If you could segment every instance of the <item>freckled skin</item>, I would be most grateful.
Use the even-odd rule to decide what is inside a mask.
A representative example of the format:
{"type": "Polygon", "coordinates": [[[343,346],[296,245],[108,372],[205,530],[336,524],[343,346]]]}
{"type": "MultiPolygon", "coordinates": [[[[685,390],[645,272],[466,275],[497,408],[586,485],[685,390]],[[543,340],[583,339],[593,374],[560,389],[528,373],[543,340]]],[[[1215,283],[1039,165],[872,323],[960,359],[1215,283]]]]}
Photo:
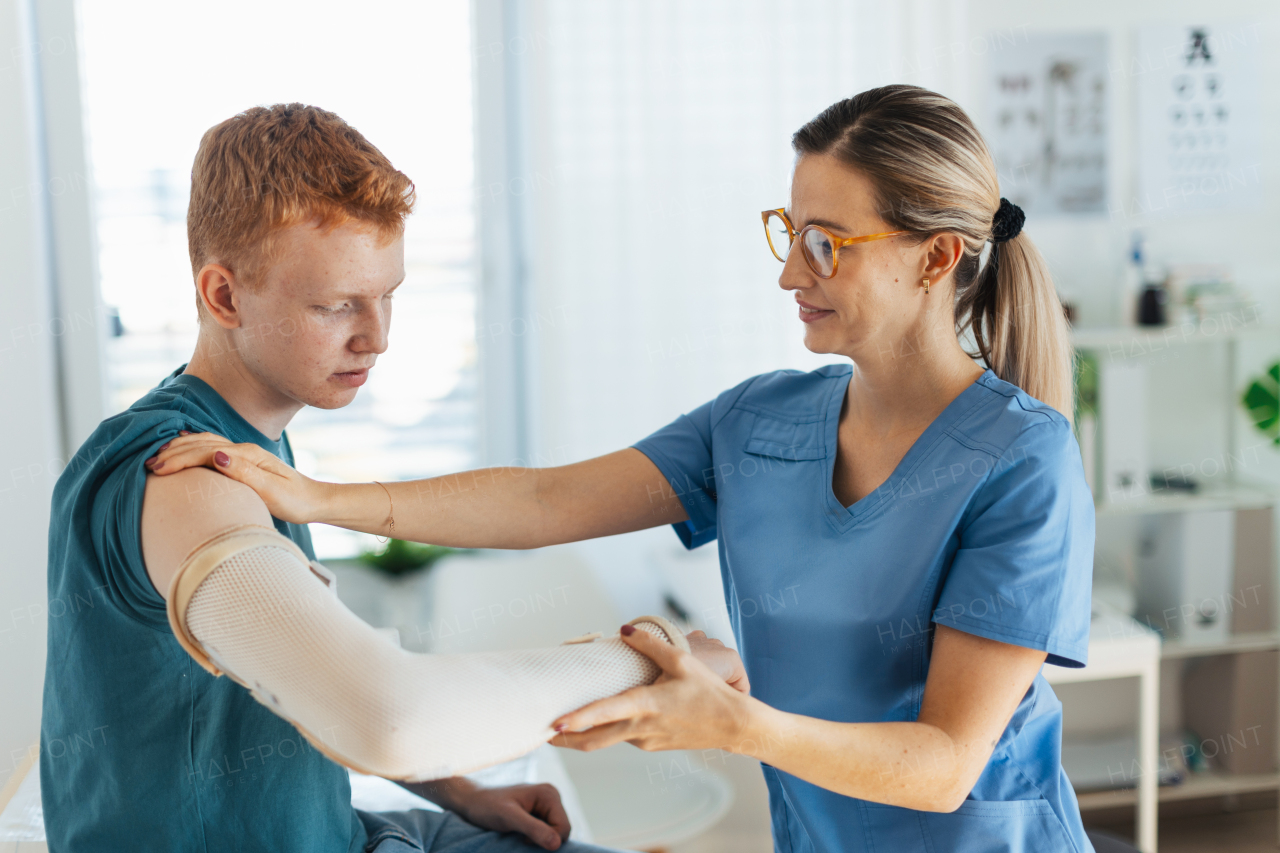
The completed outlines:
{"type": "Polygon", "coordinates": [[[246,327],[261,327],[266,333],[256,337],[256,345],[241,348],[242,361],[253,373],[296,402],[326,409],[345,407],[354,399],[358,390],[331,379],[333,373],[373,366],[377,356],[386,349],[392,311],[390,291],[404,276],[402,238],[384,246],[376,232],[345,226],[325,233],[311,227],[291,228],[280,238],[281,262],[268,270],[263,286],[255,292],[245,290],[240,297],[246,327]]]}
{"type": "MultiPolygon", "coordinates": [[[[841,248],[837,273],[829,280],[814,275],[798,250],[789,254],[778,284],[813,306],[834,311],[834,317],[804,327],[805,345],[811,352],[841,354],[861,362],[903,340],[932,336],[936,310],[942,300],[924,300],[920,282],[930,261],[931,247],[907,235],[841,248]]],[[[837,224],[831,230],[840,238],[892,231],[896,228],[876,212],[874,186],[868,177],[827,155],[808,155],[796,163],[788,212],[797,230],[816,220],[837,224]]]]}
{"type": "Polygon", "coordinates": [[[275,253],[264,265],[261,282],[251,287],[228,268],[212,261],[198,272],[196,285],[206,299],[196,351],[185,371],[206,381],[248,420],[267,435],[275,436],[304,405],[326,409],[341,408],[354,400],[360,384],[347,374],[372,367],[388,346],[392,293],[404,278],[403,238],[389,239],[363,224],[354,222],[326,230],[305,222],[274,234],[275,253]]]}
{"type": "MultiPolygon", "coordinates": [[[[274,234],[275,251],[265,264],[260,282],[250,287],[225,265],[209,262],[198,272],[195,283],[203,299],[198,345],[184,373],[203,380],[246,420],[266,436],[277,441],[293,415],[305,405],[332,409],[350,404],[359,390],[350,373],[371,367],[387,348],[392,293],[404,278],[403,240],[389,240],[356,222],[325,230],[306,222],[274,234]]],[[[164,594],[172,575],[192,547],[221,530],[243,522],[271,526],[271,516],[262,500],[249,489],[201,467],[169,477],[149,477],[143,506],[142,533],[144,560],[156,590],[164,594]],[[210,498],[219,498],[191,503],[192,494],[210,498]]],[[[164,466],[158,459],[150,468],[156,473],[164,466]]]]}
{"type": "MultiPolygon", "coordinates": [[[[832,486],[837,498],[847,507],[875,489],[888,477],[911,445],[948,402],[981,373],[957,342],[954,323],[954,269],[964,249],[960,236],[944,233],[926,237],[910,234],[840,248],[836,274],[827,280],[814,274],[799,249],[788,254],[778,286],[796,295],[804,322],[804,345],[813,353],[844,355],[854,361],[854,372],[840,416],[837,457],[832,486]],[[923,278],[932,279],[931,292],[924,292],[923,278]],[[805,316],[805,306],[818,311],[805,316]]],[[[878,213],[875,186],[866,175],[828,155],[806,155],[795,166],[788,212],[795,229],[819,223],[841,238],[890,232],[898,228],[878,213]]]]}

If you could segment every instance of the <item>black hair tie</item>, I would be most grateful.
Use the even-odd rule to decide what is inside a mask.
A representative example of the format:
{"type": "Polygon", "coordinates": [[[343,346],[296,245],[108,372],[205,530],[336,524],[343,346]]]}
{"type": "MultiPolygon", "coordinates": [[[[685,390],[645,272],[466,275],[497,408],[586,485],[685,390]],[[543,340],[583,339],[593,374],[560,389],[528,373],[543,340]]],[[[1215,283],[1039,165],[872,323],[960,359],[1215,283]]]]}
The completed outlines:
{"type": "Polygon", "coordinates": [[[1025,215],[1022,209],[1002,196],[998,210],[993,217],[992,230],[992,242],[997,244],[1005,242],[1016,237],[1021,233],[1025,220],[1025,215]]]}

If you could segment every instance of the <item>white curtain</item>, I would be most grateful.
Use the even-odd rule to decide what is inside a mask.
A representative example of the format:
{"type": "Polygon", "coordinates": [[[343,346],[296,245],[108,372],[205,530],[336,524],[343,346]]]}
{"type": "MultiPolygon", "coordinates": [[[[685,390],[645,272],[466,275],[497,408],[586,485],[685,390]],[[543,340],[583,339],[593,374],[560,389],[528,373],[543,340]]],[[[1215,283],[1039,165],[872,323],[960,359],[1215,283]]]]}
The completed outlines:
{"type": "MultiPolygon", "coordinates": [[[[622,448],[751,375],[784,367],[808,369],[839,359],[807,353],[792,296],[777,288],[780,266],[767,249],[759,211],[787,205],[792,133],[829,104],[873,86],[902,81],[930,87],[965,103],[969,62],[965,0],[811,0],[802,3],[771,0],[545,0],[528,7],[526,40],[507,47],[523,51],[528,83],[526,176],[514,192],[529,192],[530,304],[534,310],[532,447],[547,463],[581,459],[622,448]]],[[[627,590],[618,590],[619,574],[610,570],[613,590],[623,606],[651,604],[656,582],[645,582],[642,559],[627,590]]],[[[624,548],[605,544],[596,561],[633,559],[644,543],[631,537],[624,548]]]]}
{"type": "Polygon", "coordinates": [[[805,352],[792,298],[776,286],[781,266],[767,250],[759,212],[788,204],[791,134],[825,106],[869,87],[904,81],[936,89],[965,103],[968,63],[964,0],[778,2],[774,0],[546,0],[529,20],[530,163],[525,189],[531,193],[532,305],[536,313],[534,448],[545,455],[581,459],[625,446],[748,376],[783,367],[811,368],[834,359],[805,352]]]}

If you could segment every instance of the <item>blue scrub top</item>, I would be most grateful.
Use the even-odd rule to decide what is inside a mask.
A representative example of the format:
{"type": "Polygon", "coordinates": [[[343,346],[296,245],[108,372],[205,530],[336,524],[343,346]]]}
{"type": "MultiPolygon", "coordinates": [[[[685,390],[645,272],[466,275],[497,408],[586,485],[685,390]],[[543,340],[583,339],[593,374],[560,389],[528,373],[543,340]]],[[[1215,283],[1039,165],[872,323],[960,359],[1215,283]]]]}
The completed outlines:
{"type": "MultiPolygon", "coordinates": [[[[846,508],[831,491],[839,414],[852,371],[849,365],[832,365],[812,372],[778,371],[748,380],[634,445],[658,466],[690,516],[674,529],[688,548],[717,539],[730,620],[756,697],[780,710],[840,722],[914,721],[919,715],[929,665],[933,623],[1048,653],[1049,664],[1079,668],[1086,663],[1094,538],[1094,506],[1070,424],[1059,413],[988,371],[958,396],[922,434],[883,485],[846,508]]],[[[1073,791],[1060,765],[1061,704],[1043,677],[1037,674],[966,802],[954,814],[927,813],[839,795],[764,764],[777,851],[804,851],[1090,851],[1073,791]]]]}

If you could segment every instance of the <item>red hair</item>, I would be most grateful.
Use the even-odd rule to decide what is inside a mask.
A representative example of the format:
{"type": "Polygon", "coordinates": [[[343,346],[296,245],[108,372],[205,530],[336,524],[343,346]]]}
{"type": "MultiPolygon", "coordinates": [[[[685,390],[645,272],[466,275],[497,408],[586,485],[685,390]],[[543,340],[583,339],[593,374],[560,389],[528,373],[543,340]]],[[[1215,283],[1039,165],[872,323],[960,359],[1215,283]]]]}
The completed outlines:
{"type": "Polygon", "coordinates": [[[396,169],[382,153],[336,114],[308,105],[294,103],[251,108],[209,129],[203,136],[193,166],[187,221],[189,249],[194,275],[207,263],[223,264],[251,287],[260,283],[264,264],[271,259],[272,237],[281,229],[312,220],[325,229],[354,221],[366,223],[388,241],[400,236],[415,199],[413,181],[396,169]]]}

